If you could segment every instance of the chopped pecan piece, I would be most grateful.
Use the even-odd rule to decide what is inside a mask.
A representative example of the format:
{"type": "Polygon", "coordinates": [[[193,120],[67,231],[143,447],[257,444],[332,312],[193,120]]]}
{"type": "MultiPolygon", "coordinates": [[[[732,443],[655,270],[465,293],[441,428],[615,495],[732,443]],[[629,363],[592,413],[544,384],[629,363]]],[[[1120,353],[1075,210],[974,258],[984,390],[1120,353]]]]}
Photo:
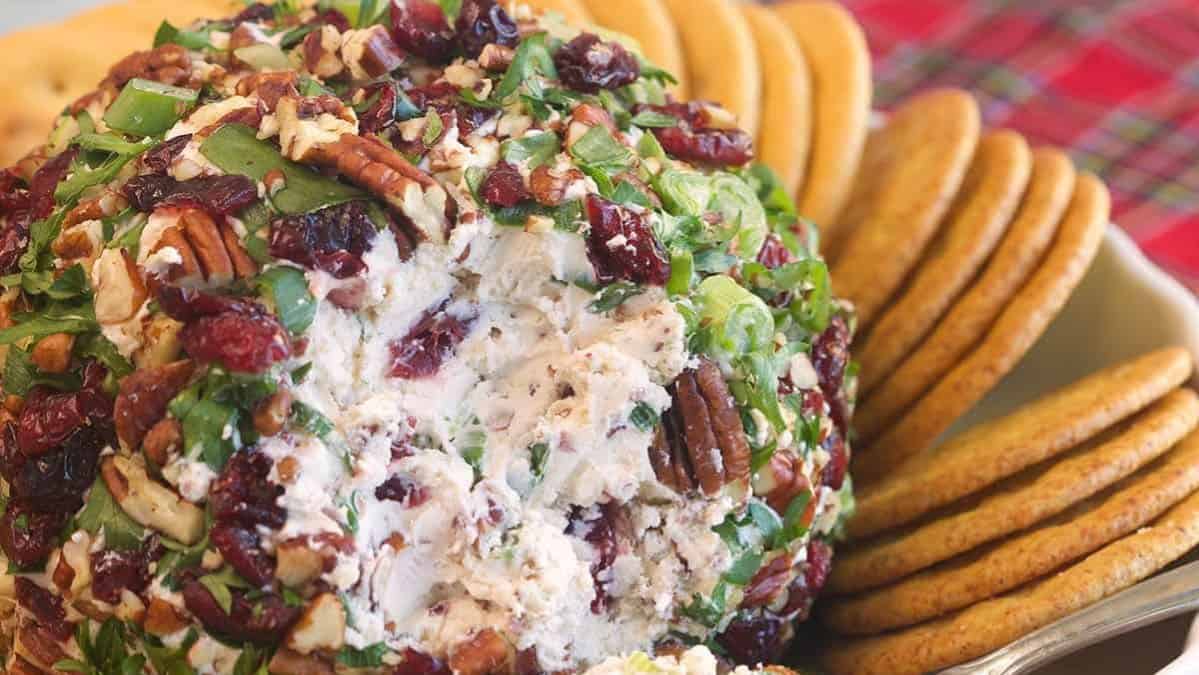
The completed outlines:
{"type": "Polygon", "coordinates": [[[375,25],[365,29],[351,31],[344,36],[341,48],[342,59],[348,67],[353,78],[357,80],[364,80],[386,75],[400,66],[404,59],[404,53],[388,33],[387,29],[380,25],[375,25]]]}
{"type": "Polygon", "coordinates": [[[165,414],[167,405],[187,384],[194,370],[194,363],[189,360],[181,360],[166,365],[150,368],[139,369],[122,380],[114,408],[114,421],[118,437],[129,448],[138,449],[147,433],[165,414]]]}
{"type": "Polygon", "coordinates": [[[341,45],[342,39],[340,32],[333,26],[325,24],[321,29],[308,34],[303,41],[302,50],[306,70],[319,78],[326,79],[334,77],[342,72],[345,67],[338,53],[341,45]]]}
{"type": "Polygon", "coordinates": [[[449,657],[449,664],[452,671],[460,675],[490,675],[509,672],[515,656],[514,649],[502,635],[493,629],[483,629],[455,646],[449,657]]]}
{"type": "Polygon", "coordinates": [[[236,86],[236,94],[244,96],[256,95],[266,106],[269,112],[274,112],[280,99],[287,97],[298,97],[298,77],[295,71],[275,71],[271,72],[259,72],[251,74],[239,80],[236,86]]]}
{"type": "Polygon", "coordinates": [[[698,488],[706,495],[716,495],[727,483],[748,480],[751,454],[738,410],[718,368],[713,362],[703,359],[697,369],[683,372],[672,386],[673,406],[664,416],[649,450],[650,460],[658,480],[675,490],[684,493],[698,488]]]}
{"type": "Polygon", "coordinates": [[[319,160],[318,151],[327,146],[336,144],[344,135],[357,135],[357,117],[342,101],[332,96],[323,95],[314,97],[298,97],[290,96],[279,99],[276,108],[279,125],[279,141],[284,154],[291,159],[301,162],[319,160]]]}

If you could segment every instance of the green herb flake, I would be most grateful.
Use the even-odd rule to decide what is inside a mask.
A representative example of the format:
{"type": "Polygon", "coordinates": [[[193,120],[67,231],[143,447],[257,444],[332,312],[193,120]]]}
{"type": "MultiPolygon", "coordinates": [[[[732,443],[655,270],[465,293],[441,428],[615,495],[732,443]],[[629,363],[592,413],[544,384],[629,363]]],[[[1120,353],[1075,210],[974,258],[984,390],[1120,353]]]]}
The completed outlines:
{"type": "Polygon", "coordinates": [[[76,518],[76,523],[79,528],[94,534],[104,532],[106,547],[118,550],[132,550],[141,546],[145,533],[144,528],[126,514],[113,497],[102,479],[97,478],[89,494],[84,508],[76,518]]]}
{"type": "Polygon", "coordinates": [[[642,401],[638,401],[635,405],[630,415],[630,420],[637,429],[644,432],[652,431],[660,423],[660,415],[652,406],[642,401]]]}
{"type": "Polygon", "coordinates": [[[617,281],[601,288],[596,297],[588,306],[588,310],[593,313],[605,313],[613,310],[621,305],[631,298],[641,294],[644,290],[640,285],[629,281],[617,281]]]}

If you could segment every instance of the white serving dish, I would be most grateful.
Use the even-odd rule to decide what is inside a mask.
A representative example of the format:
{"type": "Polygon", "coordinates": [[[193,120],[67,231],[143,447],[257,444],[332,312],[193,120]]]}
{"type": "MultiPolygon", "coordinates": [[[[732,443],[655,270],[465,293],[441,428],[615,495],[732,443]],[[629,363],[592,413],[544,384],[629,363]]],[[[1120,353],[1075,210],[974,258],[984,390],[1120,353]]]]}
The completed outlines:
{"type": "MultiPolygon", "coordinates": [[[[1109,228],[1095,262],[1065,308],[1021,363],[978,407],[956,425],[955,431],[1004,413],[1029,400],[1104,367],[1158,347],[1170,345],[1185,345],[1199,361],[1199,301],[1191,292],[1148,260],[1128,235],[1114,225],[1109,228]]],[[[1092,675],[1148,675],[1153,667],[1143,663],[1161,665],[1167,658],[1144,659],[1146,644],[1167,645],[1175,637],[1151,634],[1156,630],[1163,633],[1165,628],[1152,627],[1114,641],[1128,643],[1125,650],[1113,650],[1109,643],[1070,658],[1086,671],[1045,668],[1044,673],[1086,672],[1092,675]],[[1116,663],[1119,652],[1138,656],[1123,663],[1116,663]]],[[[1199,674],[1199,620],[1192,630],[1185,653],[1158,675],[1199,674]]]]}

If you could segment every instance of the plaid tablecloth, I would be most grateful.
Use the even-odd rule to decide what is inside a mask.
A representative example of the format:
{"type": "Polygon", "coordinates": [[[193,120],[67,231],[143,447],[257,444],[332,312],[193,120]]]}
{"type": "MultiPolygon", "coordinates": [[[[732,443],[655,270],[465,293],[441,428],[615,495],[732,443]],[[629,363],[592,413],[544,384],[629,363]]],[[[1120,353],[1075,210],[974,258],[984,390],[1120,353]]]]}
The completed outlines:
{"type": "Polygon", "coordinates": [[[885,110],[915,91],[926,87],[952,85],[966,88],[978,95],[987,124],[1019,130],[1036,143],[1049,143],[1068,148],[1079,165],[1102,176],[1113,190],[1113,218],[1158,263],[1199,291],[1199,0],[843,0],[864,25],[875,60],[876,106],[885,110]]]}

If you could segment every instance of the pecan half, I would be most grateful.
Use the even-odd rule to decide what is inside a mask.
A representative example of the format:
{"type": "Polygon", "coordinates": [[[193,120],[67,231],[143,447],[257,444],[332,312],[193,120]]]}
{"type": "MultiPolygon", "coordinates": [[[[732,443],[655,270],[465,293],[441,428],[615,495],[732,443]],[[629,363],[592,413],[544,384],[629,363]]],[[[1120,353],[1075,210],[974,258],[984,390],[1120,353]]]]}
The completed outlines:
{"type": "Polygon", "coordinates": [[[649,450],[651,464],[659,481],[683,494],[698,488],[706,495],[716,495],[726,484],[749,479],[751,453],[738,410],[718,367],[704,358],[697,369],[684,371],[672,386],[673,407],[664,415],[649,450]]]}
{"type": "Polygon", "coordinates": [[[335,169],[355,183],[384,199],[393,210],[407,219],[421,239],[444,244],[449,235],[449,218],[447,214],[447,193],[433,178],[409,162],[400,154],[377,139],[358,136],[354,134],[344,134],[334,143],[318,146],[312,157],[316,163],[335,169]]]}
{"type": "Polygon", "coordinates": [[[182,360],[158,367],[139,369],[122,380],[114,407],[114,421],[118,437],[125,446],[137,450],[150,429],[165,415],[167,405],[187,384],[194,370],[194,363],[189,360],[182,360]]]}
{"type": "Polygon", "coordinates": [[[227,223],[218,224],[207,212],[199,209],[185,209],[180,216],[178,225],[164,230],[155,246],[154,251],[169,247],[178,251],[180,261],[169,266],[168,279],[172,281],[195,280],[202,279],[212,286],[221,286],[229,283],[235,278],[248,278],[257,273],[257,266],[244,249],[236,234],[227,223]]]}
{"type": "Polygon", "coordinates": [[[495,630],[490,628],[481,630],[454,647],[449,658],[449,665],[452,671],[459,675],[490,675],[509,672],[515,656],[514,649],[502,635],[495,630]]]}

